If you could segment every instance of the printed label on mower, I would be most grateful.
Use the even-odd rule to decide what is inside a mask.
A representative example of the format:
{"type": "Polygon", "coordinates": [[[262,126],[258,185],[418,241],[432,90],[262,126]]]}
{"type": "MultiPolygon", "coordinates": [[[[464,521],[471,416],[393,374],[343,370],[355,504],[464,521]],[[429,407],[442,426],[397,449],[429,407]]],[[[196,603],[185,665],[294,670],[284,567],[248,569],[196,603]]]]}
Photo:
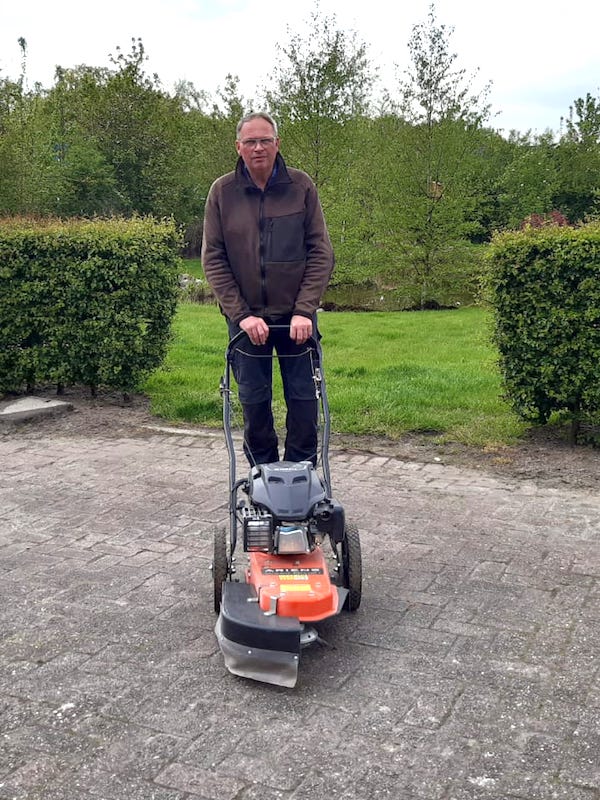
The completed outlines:
{"type": "Polygon", "coordinates": [[[308,580],[308,575],[323,574],[323,569],[318,567],[308,568],[276,568],[264,567],[261,572],[266,575],[277,575],[283,580],[294,580],[292,579],[308,580]]]}

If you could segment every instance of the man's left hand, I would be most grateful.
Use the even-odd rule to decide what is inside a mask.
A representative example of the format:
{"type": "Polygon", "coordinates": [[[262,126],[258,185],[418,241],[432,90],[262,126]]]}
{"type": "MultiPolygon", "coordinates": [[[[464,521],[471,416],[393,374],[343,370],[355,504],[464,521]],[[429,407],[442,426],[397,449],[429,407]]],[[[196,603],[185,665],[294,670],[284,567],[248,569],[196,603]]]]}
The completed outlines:
{"type": "Polygon", "coordinates": [[[313,328],[311,319],[300,315],[294,315],[291,320],[290,327],[290,336],[298,345],[303,344],[306,340],[312,336],[313,328]]]}

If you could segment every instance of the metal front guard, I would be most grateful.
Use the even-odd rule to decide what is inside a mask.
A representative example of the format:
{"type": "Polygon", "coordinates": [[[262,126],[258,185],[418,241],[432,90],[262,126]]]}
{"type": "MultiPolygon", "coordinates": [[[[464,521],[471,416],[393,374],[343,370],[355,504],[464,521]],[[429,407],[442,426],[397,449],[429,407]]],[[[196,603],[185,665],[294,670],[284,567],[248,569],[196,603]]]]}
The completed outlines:
{"type": "Polygon", "coordinates": [[[224,581],[220,613],[215,628],[215,633],[228,670],[235,675],[259,681],[291,688],[296,684],[300,654],[302,627],[298,619],[273,615],[267,616],[260,609],[254,589],[250,584],[224,581]]]}
{"type": "MultiPolygon", "coordinates": [[[[266,614],[260,609],[254,587],[250,584],[225,581],[223,585],[221,608],[214,630],[227,668],[232,674],[262,682],[292,688],[296,685],[302,642],[303,626],[297,618],[266,614]]],[[[338,587],[338,603],[337,614],[341,611],[347,595],[347,589],[338,587]]]]}
{"type": "Polygon", "coordinates": [[[298,672],[299,656],[282,651],[268,650],[256,647],[250,648],[227,639],[222,632],[222,619],[219,615],[215,628],[215,632],[224,660],[225,666],[232,674],[253,680],[289,688],[293,688],[296,684],[298,672]]]}

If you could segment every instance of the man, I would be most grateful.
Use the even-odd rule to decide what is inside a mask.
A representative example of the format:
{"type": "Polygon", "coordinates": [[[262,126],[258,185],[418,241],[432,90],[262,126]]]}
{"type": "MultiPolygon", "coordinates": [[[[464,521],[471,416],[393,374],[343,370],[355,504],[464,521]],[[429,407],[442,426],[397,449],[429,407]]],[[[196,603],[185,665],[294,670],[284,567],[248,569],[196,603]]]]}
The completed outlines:
{"type": "Polygon", "coordinates": [[[257,111],[242,118],[236,129],[236,149],[239,156],[235,170],[216,180],[209,191],[205,208],[202,254],[204,271],[228,323],[230,338],[242,329],[250,340],[234,354],[233,368],[244,416],[244,451],[251,464],[276,462],[279,458],[277,435],[274,429],[272,409],[272,352],[277,351],[287,409],[284,460],[316,462],[318,410],[310,360],[302,346],[310,337],[317,337],[316,311],[333,269],[333,252],[315,185],[306,173],[287,167],[279,151],[277,125],[269,114],[257,111]]]}

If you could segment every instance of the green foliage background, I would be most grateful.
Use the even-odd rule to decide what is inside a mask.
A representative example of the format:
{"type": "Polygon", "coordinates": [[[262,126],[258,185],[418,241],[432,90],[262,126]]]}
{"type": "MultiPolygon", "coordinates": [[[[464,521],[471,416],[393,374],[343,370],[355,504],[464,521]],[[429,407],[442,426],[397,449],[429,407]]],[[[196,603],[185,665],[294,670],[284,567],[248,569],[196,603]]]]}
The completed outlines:
{"type": "MultiPolygon", "coordinates": [[[[175,227],[185,235],[184,255],[198,256],[205,198],[214,179],[233,168],[235,127],[243,113],[265,107],[279,121],[282,153],[290,164],[307,171],[317,184],[336,254],[336,270],[325,301],[337,307],[368,310],[445,308],[481,302],[486,250],[492,245],[492,297],[499,308],[496,335],[508,394],[522,416],[545,421],[556,410],[566,409],[574,417],[598,411],[596,367],[600,350],[596,337],[598,298],[597,254],[590,235],[549,231],[509,234],[535,215],[557,214],[577,226],[598,217],[600,161],[600,100],[589,93],[573,100],[559,132],[501,134],[489,125],[494,113],[487,101],[489,85],[476,90],[474,77],[459,69],[450,45],[452,31],[437,23],[434,4],[407,42],[411,65],[392,89],[376,94],[376,71],[363,41],[318,10],[309,15],[306,32],[294,32],[280,47],[270,84],[259,89],[257,98],[241,97],[236,76],[228,75],[216,99],[184,80],[170,93],[145,70],[146,55],[141,40],[132,40],[130,52],[110,57],[110,66],[57,67],[53,86],[28,88],[25,65],[18,79],[0,77],[0,215],[71,219],[118,218],[125,227],[102,244],[98,226],[86,244],[75,222],[68,242],[41,236],[11,244],[11,224],[5,221],[0,256],[1,388],[39,380],[113,385],[128,390],[164,356],[175,299],[175,227]],[[140,216],[170,219],[168,254],[147,230],[136,244],[124,230],[137,234],[140,216]]],[[[391,403],[381,430],[396,425],[397,404],[391,403]]],[[[26,66],[26,43],[20,40],[26,66]]]]}
{"type": "Polygon", "coordinates": [[[228,75],[216,98],[183,80],[171,93],[145,71],[146,54],[141,40],[133,40],[128,54],[118,49],[107,68],[89,65],[57,68],[53,86],[27,88],[26,69],[16,80],[0,76],[0,214],[51,214],[63,217],[147,214],[173,217],[185,232],[188,255],[198,255],[205,197],[213,180],[235,166],[234,127],[244,111],[267,107],[279,120],[283,155],[292,165],[305,169],[317,182],[336,252],[334,284],[358,286],[397,300],[397,307],[451,306],[474,298],[482,261],[477,247],[490,241],[495,231],[518,227],[527,215],[558,210],[574,224],[596,213],[600,164],[600,102],[591,95],[575,99],[560,135],[511,132],[507,137],[488,126],[493,112],[487,104],[487,86],[476,92],[474,78],[458,68],[450,46],[452,31],[437,23],[433,5],[426,20],[416,25],[407,44],[412,66],[384,96],[376,93],[376,66],[370,62],[366,45],[352,31],[340,30],[334,18],[321,14],[318,8],[308,16],[306,31],[290,33],[290,41],[282,43],[269,85],[259,88],[257,98],[242,97],[236,76],[228,75]]]}

